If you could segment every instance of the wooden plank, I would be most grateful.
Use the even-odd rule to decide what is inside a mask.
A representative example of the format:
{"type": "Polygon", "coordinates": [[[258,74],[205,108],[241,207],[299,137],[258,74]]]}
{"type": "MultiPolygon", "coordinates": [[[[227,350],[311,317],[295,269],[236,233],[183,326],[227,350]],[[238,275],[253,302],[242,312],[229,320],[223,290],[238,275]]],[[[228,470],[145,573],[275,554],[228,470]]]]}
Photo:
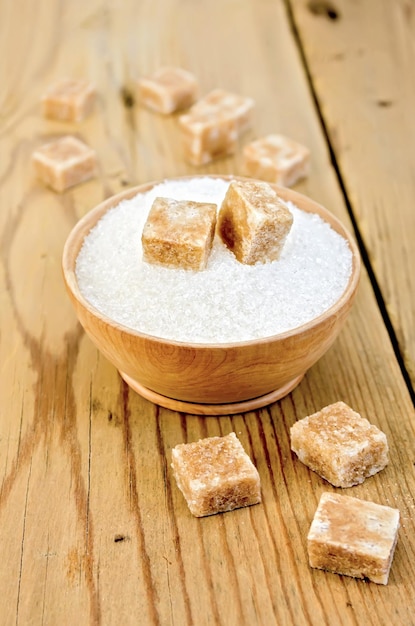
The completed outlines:
{"type": "Polygon", "coordinates": [[[413,205],[415,195],[414,156],[415,126],[412,121],[415,102],[415,81],[413,69],[415,61],[413,39],[415,15],[413,3],[379,0],[318,2],[301,0],[292,0],[291,5],[317,98],[350,203],[366,246],[370,260],[398,340],[401,353],[413,384],[415,380],[415,310],[413,296],[415,291],[413,235],[415,231],[415,216],[413,205]]]}
{"type": "MultiPolygon", "coordinates": [[[[254,97],[258,105],[255,126],[247,138],[280,129],[312,148],[312,175],[297,188],[325,205],[349,223],[282,2],[221,0],[199,3],[176,1],[83,3],[77,0],[57,5],[47,0],[34,4],[28,1],[1,5],[0,59],[15,58],[15,64],[2,64],[5,87],[1,101],[0,172],[1,299],[0,384],[0,548],[4,565],[0,571],[2,623],[7,624],[43,623],[48,624],[312,624],[409,624],[414,608],[414,475],[410,444],[414,436],[413,410],[366,274],[350,319],[333,348],[311,369],[299,387],[285,399],[265,409],[231,417],[209,418],[176,413],[156,407],[131,391],[80,330],[64,292],[60,269],[61,247],[71,227],[90,207],[129,184],[197,171],[183,163],[175,118],[161,118],[138,107],[126,108],[121,94],[133,90],[133,79],[167,61],[185,65],[200,78],[203,91],[219,85],[254,97]],[[306,536],[320,493],[333,488],[306,469],[290,452],[289,427],[297,419],[341,398],[385,431],[391,447],[391,463],[383,472],[346,493],[400,508],[402,527],[388,587],[383,587],[312,570],[307,565],[306,536]],[[262,482],[263,504],[206,519],[192,518],[169,469],[171,448],[178,443],[234,430],[259,469],[262,482]],[[96,148],[101,162],[99,178],[58,196],[45,189],[34,179],[30,164],[31,151],[45,139],[70,130],[96,148]],[[97,82],[100,98],[94,115],[77,127],[41,120],[38,99],[48,83],[68,73],[88,75],[97,82]],[[32,28],[21,27],[23,13],[32,28]]],[[[210,165],[203,171],[215,173],[239,172],[239,156],[210,165]]]]}

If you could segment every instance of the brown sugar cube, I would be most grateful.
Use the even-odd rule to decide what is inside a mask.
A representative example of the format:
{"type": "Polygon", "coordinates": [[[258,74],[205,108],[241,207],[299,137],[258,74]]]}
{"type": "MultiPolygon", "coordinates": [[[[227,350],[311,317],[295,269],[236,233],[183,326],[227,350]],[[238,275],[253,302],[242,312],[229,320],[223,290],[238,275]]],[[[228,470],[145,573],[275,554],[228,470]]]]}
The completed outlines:
{"type": "Polygon", "coordinates": [[[399,511],[389,507],[347,496],[323,492],[307,537],[309,563],[311,567],[357,578],[366,578],[376,583],[386,585],[388,581],[390,569],[397,540],[399,524],[399,511]]]}
{"type": "Polygon", "coordinates": [[[363,482],[366,478],[375,474],[383,469],[388,464],[388,447],[386,435],[343,402],[338,402],[324,408],[320,411],[296,422],[291,429],[291,448],[302,462],[334,486],[346,488],[363,482]]]}
{"type": "Polygon", "coordinates": [[[287,187],[294,185],[298,180],[305,177],[309,174],[310,154],[309,149],[287,137],[279,134],[272,134],[247,144],[244,148],[242,154],[242,167],[245,174],[253,178],[275,183],[287,187]]]}
{"type": "Polygon", "coordinates": [[[139,99],[143,105],[159,113],[166,114],[170,114],[174,112],[191,106],[196,100],[198,89],[198,84],[194,76],[189,72],[180,68],[172,67],[163,67],[156,71],[152,76],[141,78],[138,82],[138,93],[139,99]]]}
{"type": "Polygon", "coordinates": [[[89,115],[93,107],[96,96],[95,86],[90,82],[86,80],[62,79],[50,87],[46,92],[42,98],[42,103],[43,115],[47,118],[63,121],[75,122],[79,122],[89,115]]]}
{"type": "Polygon", "coordinates": [[[211,515],[255,504],[261,502],[260,479],[257,471],[234,432],[226,436],[206,438],[193,443],[177,445],[172,451],[172,468],[178,486],[185,498],[191,513],[197,517],[211,515]]]}
{"type": "Polygon", "coordinates": [[[38,177],[47,185],[57,192],[62,192],[68,188],[87,180],[94,176],[96,172],[96,156],[95,151],[76,138],[71,136],[67,136],[57,140],[46,144],[34,151],[32,158],[38,177]]]}
{"type": "Polygon", "coordinates": [[[242,182],[233,181],[230,185],[220,209],[218,217],[218,231],[223,241],[241,263],[250,264],[273,261],[278,259],[293,221],[292,215],[284,203],[280,200],[275,192],[267,183],[250,181],[242,182]]]}
{"type": "Polygon", "coordinates": [[[237,95],[217,88],[194,104],[188,112],[179,117],[179,122],[182,133],[184,154],[186,160],[193,165],[199,166],[208,163],[214,159],[231,154],[235,152],[239,136],[250,127],[254,101],[250,98],[237,95]]]}
{"type": "Polygon", "coordinates": [[[215,229],[217,208],[215,204],[187,201],[180,201],[168,198],[157,197],[154,201],[143,229],[142,238],[143,257],[146,262],[174,268],[180,268],[188,270],[201,270],[206,267],[213,240],[215,229]]]}

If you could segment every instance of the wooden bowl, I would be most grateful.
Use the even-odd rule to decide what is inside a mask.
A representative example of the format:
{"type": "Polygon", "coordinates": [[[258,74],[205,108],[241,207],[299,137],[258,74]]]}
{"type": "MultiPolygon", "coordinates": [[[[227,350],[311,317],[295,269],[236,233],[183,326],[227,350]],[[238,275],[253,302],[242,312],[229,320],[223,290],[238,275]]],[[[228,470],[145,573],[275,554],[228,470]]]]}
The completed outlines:
{"type": "MultiPolygon", "coordinates": [[[[233,343],[207,344],[188,343],[163,339],[138,332],[113,321],[94,308],[81,294],[75,274],[75,263],[84,239],[91,229],[104,214],[123,200],[148,191],[158,183],[154,182],[130,189],[107,200],[99,205],[78,222],[69,235],[63,251],[63,273],[68,292],[80,322],[88,335],[97,347],[119,371],[123,379],[139,394],[164,407],[190,413],[212,415],[239,413],[264,406],[287,395],[301,380],[305,373],[330,347],[341,329],[351,308],[357,289],[360,272],[360,257],[356,244],[344,226],[326,209],[304,196],[289,189],[274,187],[279,195],[304,211],[316,213],[347,241],[353,256],[353,266],[348,285],[339,300],[325,312],[308,323],[289,331],[266,338],[233,343]]],[[[225,181],[235,178],[222,176],[225,181]]]]}

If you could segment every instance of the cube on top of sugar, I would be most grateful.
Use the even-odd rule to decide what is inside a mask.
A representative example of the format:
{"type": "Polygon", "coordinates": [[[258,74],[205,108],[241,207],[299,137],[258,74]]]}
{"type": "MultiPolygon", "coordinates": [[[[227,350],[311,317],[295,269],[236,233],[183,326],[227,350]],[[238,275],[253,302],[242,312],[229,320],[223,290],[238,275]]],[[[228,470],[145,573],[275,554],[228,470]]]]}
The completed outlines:
{"type": "Polygon", "coordinates": [[[229,187],[219,212],[218,221],[218,231],[223,241],[241,263],[249,264],[264,263],[278,259],[293,222],[292,214],[270,185],[264,182],[244,181],[233,181],[229,187]]]}
{"type": "Polygon", "coordinates": [[[154,201],[143,229],[142,236],[143,257],[146,262],[174,268],[179,268],[193,270],[201,270],[206,267],[213,240],[215,230],[217,205],[210,203],[187,201],[180,201],[169,198],[157,197],[154,201]]]}

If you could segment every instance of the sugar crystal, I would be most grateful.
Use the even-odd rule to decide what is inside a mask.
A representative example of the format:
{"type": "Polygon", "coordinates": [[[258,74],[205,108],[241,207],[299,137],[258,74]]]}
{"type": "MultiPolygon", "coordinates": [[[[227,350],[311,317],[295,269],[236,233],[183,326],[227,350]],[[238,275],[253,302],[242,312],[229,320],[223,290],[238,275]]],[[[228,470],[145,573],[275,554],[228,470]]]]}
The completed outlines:
{"type": "Polygon", "coordinates": [[[154,199],[158,196],[182,200],[213,203],[220,207],[230,183],[218,178],[199,177],[191,179],[164,181],[148,192],[123,201],[105,214],[86,237],[77,259],[76,272],[79,287],[84,297],[100,312],[118,323],[147,334],[167,339],[197,343],[216,343],[237,342],[267,337],[296,328],[320,315],[338,300],[346,288],[352,270],[352,254],[347,242],[317,215],[302,211],[289,202],[285,203],[293,216],[293,224],[279,259],[265,264],[245,265],[239,262],[216,234],[206,268],[201,272],[152,265],[142,260],[141,234],[154,199]]]}

